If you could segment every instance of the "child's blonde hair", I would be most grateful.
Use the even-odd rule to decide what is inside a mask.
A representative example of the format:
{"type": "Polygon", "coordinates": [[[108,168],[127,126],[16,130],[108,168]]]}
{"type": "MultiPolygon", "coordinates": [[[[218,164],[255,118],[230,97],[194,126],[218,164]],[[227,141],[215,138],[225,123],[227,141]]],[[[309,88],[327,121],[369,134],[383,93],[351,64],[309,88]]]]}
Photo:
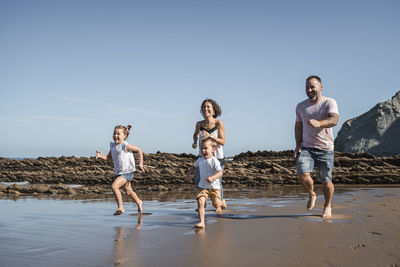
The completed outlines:
{"type": "Polygon", "coordinates": [[[116,127],[115,125],[114,132],[117,129],[121,129],[123,130],[126,137],[125,138],[126,140],[129,135],[130,129],[133,127],[130,125],[125,126],[121,125],[117,125],[116,127]]]}
{"type": "Polygon", "coordinates": [[[215,140],[216,139],[210,138],[212,137],[208,137],[203,139],[202,139],[201,143],[204,144],[207,142],[210,142],[211,146],[214,148],[218,147],[217,146],[217,144],[215,140]]]}

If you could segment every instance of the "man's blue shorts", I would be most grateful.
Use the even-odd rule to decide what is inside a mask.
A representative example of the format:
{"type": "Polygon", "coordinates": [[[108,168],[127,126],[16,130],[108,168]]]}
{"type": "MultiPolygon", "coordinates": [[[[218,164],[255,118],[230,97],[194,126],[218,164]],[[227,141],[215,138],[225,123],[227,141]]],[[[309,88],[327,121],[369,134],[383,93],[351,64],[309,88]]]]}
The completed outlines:
{"type": "Polygon", "coordinates": [[[327,183],[332,181],[332,171],[334,164],[334,150],[323,150],[312,148],[307,148],[303,147],[296,159],[296,165],[298,174],[305,173],[311,173],[314,168],[314,163],[318,169],[318,176],[321,181],[327,183]]]}

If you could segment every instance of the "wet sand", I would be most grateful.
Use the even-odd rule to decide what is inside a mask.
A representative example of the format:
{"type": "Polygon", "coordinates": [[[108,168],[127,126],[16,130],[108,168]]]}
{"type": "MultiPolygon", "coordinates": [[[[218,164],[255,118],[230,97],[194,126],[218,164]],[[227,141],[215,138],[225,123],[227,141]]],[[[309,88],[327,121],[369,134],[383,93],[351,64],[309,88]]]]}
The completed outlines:
{"type": "Polygon", "coordinates": [[[144,200],[144,216],[137,216],[135,204],[125,202],[126,213],[120,216],[112,216],[116,206],[111,196],[95,199],[65,199],[24,197],[16,200],[4,198],[0,200],[0,266],[203,266],[383,266],[400,266],[400,187],[376,187],[358,188],[338,187],[334,198],[333,217],[329,220],[322,220],[323,195],[318,187],[316,208],[312,211],[306,211],[307,196],[298,185],[297,186],[269,187],[257,190],[225,191],[228,208],[222,216],[218,216],[212,211],[210,201],[206,210],[206,229],[197,231],[193,226],[198,220],[194,210],[196,205],[190,194],[178,194],[140,195],[144,200]]]}

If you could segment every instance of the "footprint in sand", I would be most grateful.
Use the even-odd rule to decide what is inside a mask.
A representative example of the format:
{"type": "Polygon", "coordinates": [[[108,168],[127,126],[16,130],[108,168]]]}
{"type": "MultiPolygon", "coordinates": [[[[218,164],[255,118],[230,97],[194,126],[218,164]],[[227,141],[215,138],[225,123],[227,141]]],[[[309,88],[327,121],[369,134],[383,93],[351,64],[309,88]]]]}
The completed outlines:
{"type": "Polygon", "coordinates": [[[354,244],[350,247],[354,250],[365,247],[367,246],[365,244],[361,242],[358,242],[354,244]]]}
{"type": "Polygon", "coordinates": [[[368,234],[375,235],[380,235],[378,236],[382,235],[382,234],[378,232],[371,231],[367,233],[370,233],[368,234]]]}

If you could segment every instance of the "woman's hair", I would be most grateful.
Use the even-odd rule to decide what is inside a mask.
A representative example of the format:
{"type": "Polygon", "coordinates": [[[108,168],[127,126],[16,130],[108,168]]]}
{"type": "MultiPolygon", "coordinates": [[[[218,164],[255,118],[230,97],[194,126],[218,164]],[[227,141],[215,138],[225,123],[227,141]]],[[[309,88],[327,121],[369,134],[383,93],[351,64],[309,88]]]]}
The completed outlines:
{"type": "Polygon", "coordinates": [[[216,118],[219,116],[221,116],[222,112],[221,108],[220,107],[214,100],[210,99],[209,100],[208,98],[204,100],[201,105],[200,112],[203,116],[203,106],[204,106],[206,102],[208,102],[212,105],[214,112],[214,113],[213,117],[216,118]]]}
{"type": "Polygon", "coordinates": [[[130,125],[126,126],[120,125],[116,125],[118,126],[115,126],[114,130],[118,129],[122,129],[123,130],[126,137],[125,140],[129,135],[129,133],[132,126],[130,125]]]}

